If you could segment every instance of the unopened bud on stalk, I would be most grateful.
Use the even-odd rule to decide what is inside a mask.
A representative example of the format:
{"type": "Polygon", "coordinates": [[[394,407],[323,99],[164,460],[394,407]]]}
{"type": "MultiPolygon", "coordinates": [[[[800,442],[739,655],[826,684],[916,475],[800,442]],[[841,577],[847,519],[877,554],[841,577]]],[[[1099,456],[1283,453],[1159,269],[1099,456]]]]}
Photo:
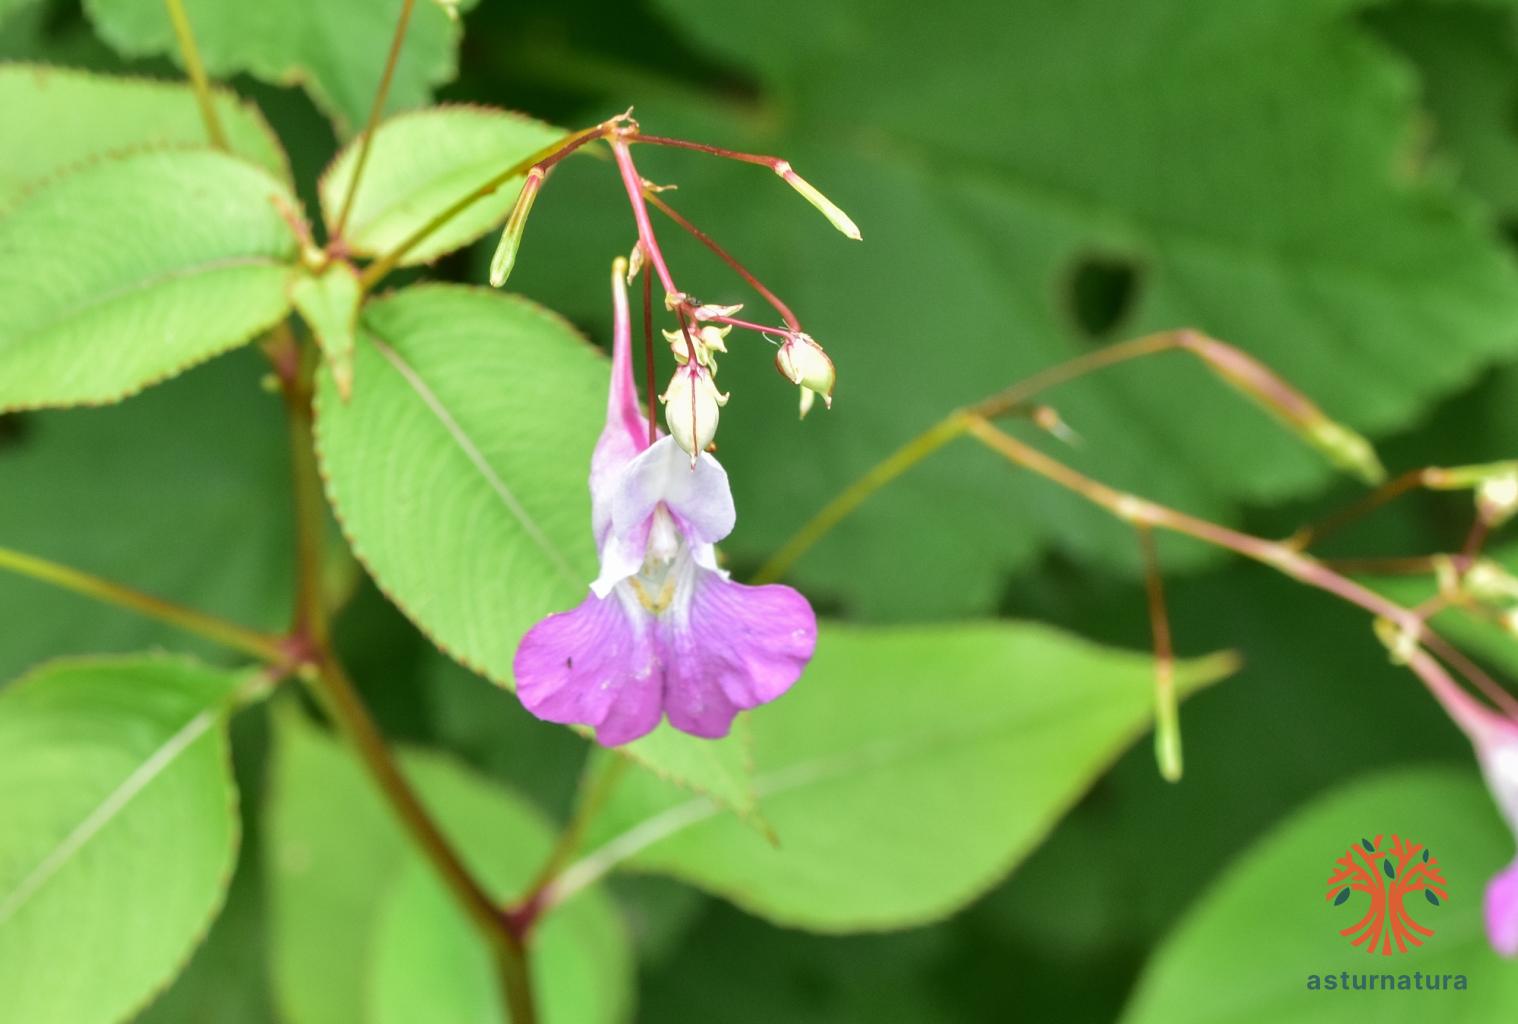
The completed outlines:
{"type": "Polygon", "coordinates": [[[1266,366],[1239,349],[1193,332],[1182,332],[1179,345],[1196,355],[1224,380],[1258,403],[1337,466],[1369,484],[1384,482],[1386,472],[1370,443],[1360,434],[1328,418],[1316,404],[1266,366]]]}
{"type": "Polygon", "coordinates": [[[815,395],[820,395],[829,408],[836,377],[834,365],[823,349],[804,333],[787,334],[776,355],[776,367],[782,375],[802,388],[801,417],[805,416],[813,403],[815,395]]]}
{"type": "Polygon", "coordinates": [[[662,331],[678,364],[685,366],[691,349],[695,350],[698,363],[709,368],[715,374],[717,368],[714,353],[726,354],[725,339],[730,332],[730,327],[719,328],[714,325],[706,325],[698,329],[689,331],[689,343],[683,330],[667,330],[662,331]]]}
{"type": "Polygon", "coordinates": [[[774,166],[775,172],[828,219],[837,229],[847,237],[854,240],[861,240],[861,234],[857,226],[849,216],[813,186],[794,172],[787,161],[779,161],[774,166]]]}
{"type": "Polygon", "coordinates": [[[634,245],[627,261],[626,282],[630,285],[644,266],[644,251],[641,241],[637,241],[634,245]]]}
{"type": "Polygon", "coordinates": [[[1386,472],[1370,442],[1361,435],[1338,423],[1324,417],[1306,426],[1304,436],[1330,461],[1342,469],[1355,475],[1368,484],[1376,484],[1385,480],[1386,472]]]}
{"type": "Polygon", "coordinates": [[[1034,425],[1061,441],[1073,447],[1081,443],[1081,436],[1068,425],[1056,409],[1047,405],[1037,405],[1030,410],[1030,418],[1034,425]]]}
{"type": "Polygon", "coordinates": [[[527,174],[521,190],[507,219],[500,242],[491,262],[489,280],[492,287],[503,287],[513,269],[527,219],[538,192],[546,176],[546,170],[534,166],[527,174]]]}
{"type": "Polygon", "coordinates": [[[661,400],[665,405],[665,419],[671,435],[679,446],[691,455],[693,466],[698,455],[710,445],[716,433],[721,406],[725,405],[730,396],[718,392],[708,369],[698,364],[687,363],[677,369],[661,400]]]}

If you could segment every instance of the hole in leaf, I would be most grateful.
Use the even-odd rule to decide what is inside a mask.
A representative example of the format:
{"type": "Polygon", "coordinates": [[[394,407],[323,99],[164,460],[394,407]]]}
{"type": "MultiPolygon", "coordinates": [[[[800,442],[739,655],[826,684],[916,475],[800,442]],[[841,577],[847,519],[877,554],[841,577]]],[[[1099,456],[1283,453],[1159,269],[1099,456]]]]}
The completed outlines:
{"type": "Polygon", "coordinates": [[[14,413],[10,414],[0,414],[0,448],[11,446],[24,440],[28,432],[29,424],[23,414],[14,413]]]}
{"type": "Polygon", "coordinates": [[[1337,906],[1341,905],[1347,901],[1351,894],[1351,890],[1347,887],[1340,891],[1334,901],[1334,905],[1337,906]]]}
{"type": "Polygon", "coordinates": [[[1135,305],[1139,284],[1139,265],[1133,259],[1107,254],[1088,254],[1079,260],[1069,277],[1068,296],[1070,312],[1081,331],[1089,337],[1096,339],[1103,338],[1114,331],[1135,305]]]}

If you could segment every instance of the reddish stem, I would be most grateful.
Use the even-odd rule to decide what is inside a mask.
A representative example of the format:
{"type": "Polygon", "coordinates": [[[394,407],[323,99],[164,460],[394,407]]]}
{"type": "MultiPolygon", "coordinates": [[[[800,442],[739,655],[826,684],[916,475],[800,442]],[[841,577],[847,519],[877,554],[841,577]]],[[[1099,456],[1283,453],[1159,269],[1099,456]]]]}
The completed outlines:
{"type": "Polygon", "coordinates": [[[647,413],[648,417],[648,442],[651,447],[657,440],[655,349],[653,335],[652,276],[644,272],[642,293],[643,305],[643,324],[645,348],[645,370],[647,413]]]}
{"type": "Polygon", "coordinates": [[[658,275],[661,283],[669,295],[680,295],[679,289],[675,285],[653,231],[644,198],[643,182],[632,161],[629,149],[625,141],[615,138],[609,141],[631,204],[639,237],[644,253],[658,275]]]}
{"type": "Polygon", "coordinates": [[[676,211],[666,202],[656,195],[646,194],[646,200],[703,244],[714,253],[770,304],[781,316],[793,332],[801,333],[799,322],[787,305],[780,300],[776,294],[761,282],[741,263],[709,236],[676,211]]]}
{"type": "Polygon", "coordinates": [[[643,134],[639,133],[631,138],[632,141],[667,147],[691,150],[728,159],[775,168],[788,162],[772,156],[751,154],[691,141],[643,134]]]}

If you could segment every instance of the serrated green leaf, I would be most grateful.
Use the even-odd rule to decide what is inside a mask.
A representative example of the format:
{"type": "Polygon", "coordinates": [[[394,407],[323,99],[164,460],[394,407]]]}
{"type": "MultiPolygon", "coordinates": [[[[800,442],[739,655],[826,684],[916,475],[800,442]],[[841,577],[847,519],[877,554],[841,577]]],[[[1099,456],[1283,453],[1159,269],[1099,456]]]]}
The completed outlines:
{"type": "MultiPolygon", "coordinates": [[[[456,106],[429,109],[390,119],[377,130],[364,174],[343,234],[348,250],[361,255],[378,255],[393,249],[436,216],[513,165],[565,135],[564,131],[518,114],[479,107],[456,106]]],[[[478,238],[505,219],[521,189],[522,180],[516,177],[477,201],[405,255],[401,265],[427,263],[478,238]]],[[[331,231],[350,189],[358,148],[357,141],[341,151],[321,180],[320,193],[324,218],[331,231]]]]}
{"type": "Polygon", "coordinates": [[[0,221],[0,410],[116,401],[243,342],[287,313],[286,283],[296,246],[292,233],[275,208],[275,200],[296,207],[286,187],[258,167],[213,151],[149,151],[95,163],[31,192],[0,221]]]}
{"type": "MultiPolygon", "coordinates": [[[[693,155],[634,151],[648,178],[681,186],[674,206],[725,245],[786,301],[838,367],[836,408],[797,424],[767,358],[735,349],[721,371],[736,400],[723,412],[722,455],[751,529],[727,547],[740,564],[758,562],[845,485],[947,411],[1073,355],[1156,328],[1196,326],[1263,359],[1317,401],[1328,415],[1370,435],[1396,428],[1514,347],[1518,278],[1497,237],[1458,192],[1420,176],[1412,145],[1416,98],[1409,69],[1359,22],[1355,0],[1238,5],[1181,0],[1037,2],[1008,5],[992,17],[979,5],[790,2],[750,7],[667,0],[660,5],[703,54],[726,59],[761,81],[757,112],[640,95],[638,117],[647,129],[785,157],[860,223],[864,243],[849,243],[770,174],[693,155]],[[1080,327],[1074,283],[1094,260],[1132,273],[1132,300],[1094,337],[1080,327]]],[[[941,453],[865,505],[795,568],[807,591],[872,617],[946,616],[995,607],[1008,574],[1051,549],[1138,575],[1140,555],[1129,530],[965,443],[941,453]]],[[[1241,502],[1272,502],[1321,487],[1332,469],[1184,357],[1171,355],[1058,389],[1047,398],[1086,443],[1069,457],[1089,473],[1213,519],[1232,520],[1241,502]]],[[[751,299],[737,281],[726,282],[695,254],[676,263],[677,284],[711,302],[751,299]]],[[[517,285],[588,322],[598,307],[567,287],[539,290],[556,269],[522,262],[517,285]]],[[[575,204],[551,182],[533,214],[539,230],[606,215],[600,201],[575,204]]],[[[1169,567],[1196,566],[1213,553],[1179,547],[1169,567]]]]}
{"type": "MultiPolygon", "coordinates": [[[[279,745],[272,798],[268,858],[274,902],[275,980],[283,1011],[291,1024],[362,1024],[504,1020],[483,944],[406,838],[351,755],[293,715],[279,719],[279,745]]],[[[403,757],[403,767],[473,870],[503,900],[519,896],[554,844],[543,818],[513,794],[484,781],[438,756],[417,752],[403,757]]],[[[591,892],[546,919],[534,938],[533,969],[544,1020],[601,1024],[622,1019],[630,1002],[630,959],[626,940],[610,904],[600,892],[591,892]]]]}
{"type": "MultiPolygon", "coordinates": [[[[13,203],[26,188],[95,157],[148,146],[206,145],[207,133],[193,92],[187,85],[137,78],[110,76],[37,64],[0,65],[0,107],[7,111],[6,135],[7,158],[0,170],[0,207],[13,203]]],[[[215,102],[232,151],[288,182],[291,172],[281,147],[257,107],[227,90],[215,89],[215,102]]]]}
{"type": "MultiPolygon", "coordinates": [[[[775,831],[776,844],[644,775],[626,779],[609,803],[586,861],[623,858],[631,868],[673,874],[778,923],[824,931],[873,930],[911,925],[942,917],[978,895],[1012,869],[1148,722],[1152,706],[1152,659],[1142,655],[1105,649],[1041,626],[992,624],[888,630],[829,625],[820,636],[816,658],[790,694],[750,715],[762,812],[775,831]]],[[[1180,693],[1189,693],[1233,670],[1232,658],[1217,656],[1179,666],[1180,693]]]]}
{"type": "Polygon", "coordinates": [[[142,656],[55,662],[0,692],[0,802],[5,808],[5,827],[0,832],[0,984],[8,1017],[38,1024],[87,1024],[120,1020],[139,1007],[180,968],[220,907],[236,856],[238,825],[225,733],[227,702],[238,680],[231,675],[181,659],[142,656]]]}
{"type": "MultiPolygon", "coordinates": [[[[314,4],[296,0],[266,0],[253,4],[226,3],[221,0],[185,0],[184,7],[209,74],[225,78],[242,71],[279,86],[299,82],[345,134],[362,126],[372,104],[402,7],[402,0],[330,0],[314,4]]],[[[429,100],[431,88],[452,79],[456,71],[455,56],[462,31],[434,2],[417,2],[385,106],[390,111],[421,105],[429,100]]],[[[162,0],[86,0],[85,8],[101,37],[124,56],[169,55],[179,60],[178,46],[162,0]]],[[[461,0],[460,8],[471,9],[475,0],[461,0]]]]}
{"type": "Polygon", "coordinates": [[[339,261],[327,265],[319,275],[303,270],[291,281],[290,300],[311,329],[340,395],[345,401],[350,397],[353,385],[353,356],[358,313],[363,296],[357,273],[351,264],[339,261]]]}
{"type": "MultiPolygon", "coordinates": [[[[595,573],[587,480],[591,451],[604,419],[608,364],[562,321],[526,300],[478,289],[434,286],[407,289],[365,307],[354,371],[363,385],[343,404],[330,380],[321,380],[316,403],[317,447],[330,499],[355,552],[393,601],[446,653],[501,685],[510,685],[513,654],[522,635],[543,616],[578,604],[595,573]]],[[[753,809],[742,742],[736,736],[718,742],[693,738],[665,726],[624,749],[656,771],[702,790],[741,812],[753,809]]]]}
{"type": "Polygon", "coordinates": [[[1219,1024],[1251,1024],[1287,1020],[1309,1024],[1335,1024],[1345,1019],[1346,1001],[1353,1000],[1357,1017],[1404,1024],[1426,1020],[1435,1001],[1440,1019],[1477,1022],[1504,1019],[1518,995],[1518,972],[1488,948],[1482,922],[1482,893],[1488,879],[1511,859],[1511,839],[1473,768],[1403,770],[1352,782],[1313,802],[1247,851],[1199,901],[1148,964],[1123,1020],[1124,1024],[1219,1024]],[[1362,916],[1366,897],[1337,908],[1324,898],[1335,864],[1363,828],[1397,835],[1434,849],[1451,896],[1440,908],[1409,906],[1412,917],[1435,933],[1409,955],[1371,956],[1339,933],[1362,916]],[[1412,974],[1415,970],[1425,975],[1462,974],[1468,978],[1468,991],[1429,992],[1309,990],[1309,976],[1412,974]],[[1239,954],[1239,935],[1249,936],[1247,957],[1239,954]]]}

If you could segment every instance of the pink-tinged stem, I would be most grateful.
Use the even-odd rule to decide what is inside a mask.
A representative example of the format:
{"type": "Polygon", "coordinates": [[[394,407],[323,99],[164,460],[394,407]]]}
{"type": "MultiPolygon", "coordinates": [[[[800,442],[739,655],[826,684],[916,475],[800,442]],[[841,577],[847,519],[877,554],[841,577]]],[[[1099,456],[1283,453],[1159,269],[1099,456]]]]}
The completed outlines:
{"type": "Polygon", "coordinates": [[[657,440],[657,393],[654,340],[653,334],[652,276],[645,273],[643,277],[642,304],[645,357],[645,375],[648,430],[648,442],[651,447],[657,440]]]}
{"type": "Polygon", "coordinates": [[[1468,694],[1432,655],[1421,649],[1414,649],[1406,659],[1407,665],[1420,679],[1450,717],[1478,749],[1496,738],[1496,717],[1468,694]]]}
{"type": "Polygon", "coordinates": [[[665,147],[691,150],[723,158],[777,169],[782,165],[789,167],[787,162],[777,157],[740,152],[697,142],[638,133],[632,141],[665,147]]]}
{"type": "Polygon", "coordinates": [[[776,294],[762,283],[742,264],[713,239],[672,208],[668,203],[656,195],[646,194],[646,200],[703,244],[722,260],[777,311],[793,332],[801,333],[799,322],[787,305],[780,300],[776,294]]]}
{"type": "Polygon", "coordinates": [[[680,295],[679,291],[674,282],[655,237],[644,198],[643,181],[632,161],[630,152],[626,143],[620,139],[610,139],[609,143],[615,158],[632,207],[640,242],[644,249],[644,254],[652,265],[668,295],[680,295]]]}
{"type": "Polygon", "coordinates": [[[806,180],[796,173],[787,160],[771,156],[744,153],[704,144],[669,138],[636,134],[629,137],[630,141],[640,141],[658,145],[692,150],[724,158],[768,167],[827,218],[841,233],[855,241],[862,237],[859,228],[846,213],[806,180]]]}
{"type": "Polygon", "coordinates": [[[1452,663],[1491,699],[1512,714],[1518,711],[1518,701],[1448,642],[1432,630],[1420,615],[1333,571],[1314,558],[1279,543],[1252,536],[1119,491],[1082,474],[998,429],[991,422],[972,412],[964,414],[963,430],[1005,458],[1074,492],[1125,521],[1185,534],[1260,562],[1296,580],[1332,594],[1383,619],[1452,663]]]}
{"type": "Polygon", "coordinates": [[[748,321],[725,316],[709,316],[703,318],[703,322],[715,323],[739,328],[770,335],[783,334],[787,333],[784,329],[763,325],[748,321]]]}

